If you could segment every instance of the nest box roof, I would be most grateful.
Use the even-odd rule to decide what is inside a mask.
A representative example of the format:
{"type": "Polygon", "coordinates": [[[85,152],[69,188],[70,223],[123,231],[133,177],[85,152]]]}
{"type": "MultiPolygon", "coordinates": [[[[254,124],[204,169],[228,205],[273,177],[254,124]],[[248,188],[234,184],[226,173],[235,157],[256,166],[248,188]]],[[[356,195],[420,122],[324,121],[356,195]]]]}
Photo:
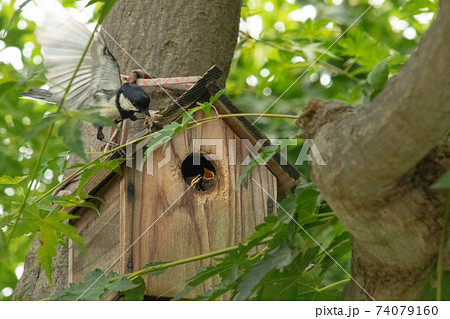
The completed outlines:
{"type": "MultiPolygon", "coordinates": [[[[163,111],[162,116],[161,124],[165,125],[175,120],[186,110],[195,105],[198,100],[209,100],[210,97],[215,95],[221,89],[213,82],[222,75],[221,69],[214,66],[204,74],[190,89],[186,91],[178,98],[176,102],[163,111]]],[[[298,181],[300,177],[300,173],[295,167],[288,163],[285,165],[281,163],[281,158],[280,154],[276,154],[267,163],[267,167],[274,175],[277,179],[277,195],[278,199],[284,196],[298,181]]],[[[265,145],[270,145],[268,138],[256,127],[248,120],[244,117],[229,117],[221,119],[242,139],[247,139],[254,144],[261,139],[266,139],[265,145]]],[[[104,168],[86,182],[83,187],[83,191],[90,194],[96,192],[112,178],[116,173],[104,168]]],[[[243,113],[225,95],[221,95],[219,99],[213,103],[220,114],[230,114],[243,113]]],[[[128,140],[132,140],[143,136],[149,133],[149,129],[145,129],[128,140]]],[[[149,143],[150,137],[138,143],[136,149],[143,147],[149,143]]],[[[122,158],[121,154],[117,152],[112,154],[110,158],[122,158]]],[[[69,212],[76,211],[79,207],[69,208],[69,212]]]]}
{"type": "MultiPolygon", "coordinates": [[[[209,100],[210,97],[216,95],[220,88],[214,83],[223,73],[217,66],[213,66],[188,90],[183,93],[173,104],[163,111],[162,118],[163,120],[161,124],[165,125],[177,119],[183,112],[191,107],[196,106],[196,102],[200,100],[209,100]]],[[[285,165],[281,165],[281,154],[276,154],[267,164],[268,169],[276,176],[277,180],[278,198],[284,196],[298,181],[300,177],[299,171],[292,165],[288,163],[285,165]]],[[[269,139],[255,126],[250,121],[244,117],[228,117],[223,119],[238,136],[242,139],[248,139],[254,144],[261,139],[267,140],[263,145],[270,145],[269,139]]],[[[216,102],[213,103],[220,114],[231,114],[242,113],[240,109],[223,93],[216,102]]]]}

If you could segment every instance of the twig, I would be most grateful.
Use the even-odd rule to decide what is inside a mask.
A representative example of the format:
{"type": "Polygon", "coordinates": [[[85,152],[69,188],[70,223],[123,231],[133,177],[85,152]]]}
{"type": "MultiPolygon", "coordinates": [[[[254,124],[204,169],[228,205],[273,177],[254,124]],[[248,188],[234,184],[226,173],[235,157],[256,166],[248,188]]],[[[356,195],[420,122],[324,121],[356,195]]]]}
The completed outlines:
{"type": "MultiPolygon", "coordinates": [[[[133,273],[126,275],[131,281],[138,277],[147,274],[157,271],[176,266],[197,261],[205,259],[214,257],[220,255],[225,254],[238,249],[240,245],[236,245],[204,254],[184,259],[152,266],[145,268],[133,273]]],[[[265,243],[269,242],[272,238],[267,238],[261,241],[259,245],[265,244],[265,243]]]]}

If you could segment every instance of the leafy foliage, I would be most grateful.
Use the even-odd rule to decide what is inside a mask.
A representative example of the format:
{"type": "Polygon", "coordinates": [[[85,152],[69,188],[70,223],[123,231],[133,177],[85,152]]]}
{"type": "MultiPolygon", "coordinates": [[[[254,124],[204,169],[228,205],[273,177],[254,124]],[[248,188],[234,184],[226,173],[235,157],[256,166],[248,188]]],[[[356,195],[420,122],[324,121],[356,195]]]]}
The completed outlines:
{"type": "MultiPolygon", "coordinates": [[[[423,300],[431,301],[436,300],[436,290],[437,282],[436,278],[432,277],[431,277],[426,285],[421,298],[423,300]]],[[[442,296],[443,296],[442,300],[449,300],[450,298],[450,271],[444,271],[443,273],[442,284],[443,291],[442,292],[442,296]]]]}
{"type": "MultiPolygon", "coordinates": [[[[35,26],[33,21],[27,20],[20,15],[21,10],[31,2],[26,0],[19,7],[14,0],[7,3],[1,2],[0,25],[8,26],[7,31],[0,30],[0,103],[2,107],[0,111],[0,171],[2,175],[0,185],[0,231],[1,235],[0,264],[0,291],[7,287],[14,288],[27,252],[33,239],[37,236],[41,244],[38,251],[38,260],[45,270],[50,282],[52,269],[51,264],[58,244],[65,243],[65,238],[69,237],[82,248],[82,240],[75,228],[66,222],[74,217],[61,210],[51,208],[51,198],[60,205],[66,207],[75,205],[94,208],[93,204],[87,201],[88,197],[81,193],[72,198],[65,197],[57,198],[50,197],[36,206],[36,201],[42,194],[47,192],[57,184],[65,167],[68,155],[67,148],[84,158],[84,149],[80,139],[79,124],[80,120],[112,125],[97,115],[93,109],[80,112],[64,111],[56,114],[57,106],[26,100],[19,100],[20,93],[32,87],[40,87],[45,84],[44,70],[39,48],[33,35],[35,26]],[[5,51],[12,49],[20,51],[16,56],[24,67],[19,67],[6,63],[11,54],[5,51]],[[46,139],[48,128],[54,123],[58,129],[46,139]],[[45,154],[39,151],[48,145],[45,154]]],[[[106,1],[110,6],[112,1],[106,1]]],[[[0,300],[4,296],[0,293],[0,300]]]]}
{"type": "Polygon", "coordinates": [[[83,283],[73,283],[67,288],[57,292],[50,298],[51,300],[68,301],[98,301],[108,296],[109,293],[118,292],[122,294],[125,300],[143,300],[145,288],[142,279],[135,280],[134,282],[127,278],[121,276],[114,272],[111,272],[106,275],[101,269],[96,269],[86,273],[83,283]]]}
{"type": "Polygon", "coordinates": [[[63,222],[77,217],[68,214],[63,210],[53,210],[48,215],[43,218],[40,214],[26,215],[30,219],[29,223],[32,222],[39,226],[39,232],[38,237],[40,245],[37,251],[38,261],[44,269],[50,284],[52,284],[52,272],[53,274],[52,263],[53,259],[56,255],[56,247],[67,237],[73,240],[84,251],[84,245],[81,237],[73,226],[68,225],[63,222]]]}
{"type": "MultiPolygon", "coordinates": [[[[23,176],[28,176],[31,172],[31,168],[38,158],[38,150],[42,149],[44,141],[38,138],[29,141],[25,141],[26,132],[43,117],[44,113],[54,111],[55,107],[18,99],[20,93],[25,91],[30,87],[39,87],[45,84],[42,65],[36,65],[33,61],[37,62],[40,54],[39,48],[35,43],[33,32],[34,24],[31,20],[25,29],[19,28],[20,21],[24,19],[12,19],[16,11],[13,6],[16,1],[11,1],[10,6],[3,1],[0,13],[0,25],[6,27],[11,22],[6,37],[0,36],[0,127],[0,175],[7,179],[23,176]],[[26,55],[22,55],[18,57],[26,71],[18,70],[8,63],[4,63],[3,54],[8,48],[17,48],[21,51],[28,51],[26,55]]],[[[23,200],[22,186],[30,183],[30,179],[25,179],[17,184],[0,185],[0,230],[1,236],[0,261],[0,291],[7,287],[14,288],[17,281],[16,270],[20,270],[31,243],[35,236],[25,233],[10,238],[9,234],[13,226],[12,222],[16,214],[17,204],[23,200]]],[[[57,183],[58,173],[49,168],[45,179],[42,175],[39,180],[33,181],[33,192],[37,194],[57,183]]],[[[54,157],[65,149],[57,135],[52,135],[48,143],[52,146],[44,156],[43,161],[54,157]]],[[[0,294],[0,300],[4,296],[0,294]]],[[[11,298],[8,295],[5,299],[11,298]]]]}
{"type": "Polygon", "coordinates": [[[229,256],[217,259],[218,264],[201,269],[193,276],[187,280],[187,288],[176,298],[181,298],[194,288],[210,278],[219,275],[220,283],[213,289],[202,296],[198,296],[196,300],[213,300],[228,292],[238,300],[339,300],[341,292],[338,285],[348,281],[344,272],[333,272],[329,270],[337,268],[334,260],[343,265],[349,266],[350,253],[349,234],[345,232],[327,206],[320,198],[319,192],[312,187],[298,188],[296,192],[297,198],[291,197],[280,204],[279,214],[268,216],[263,224],[257,226],[255,233],[250,236],[248,243],[231,252],[229,256]],[[318,242],[328,253],[328,254],[317,245],[318,242]]]}
{"type": "MultiPolygon", "coordinates": [[[[120,166],[123,159],[114,159],[106,161],[101,161],[98,159],[92,162],[89,168],[84,169],[80,178],[77,191],[77,195],[83,194],[82,190],[87,181],[95,174],[102,169],[107,169],[115,172],[121,176],[121,171],[120,166]]],[[[79,166],[77,164],[76,166],[72,166],[72,168],[79,166]]]]}
{"type": "MultiPolygon", "coordinates": [[[[368,1],[358,0],[335,2],[328,0],[288,1],[280,0],[271,0],[272,6],[263,0],[246,0],[241,13],[241,31],[231,70],[227,82],[228,94],[246,112],[263,112],[270,106],[269,113],[300,113],[301,109],[311,98],[338,99],[353,105],[364,105],[369,102],[374,89],[367,83],[369,74],[380,62],[385,61],[389,67],[388,79],[396,74],[416,47],[421,35],[427,29],[437,7],[437,1],[424,0],[418,1],[397,0],[380,2],[368,10],[368,1]],[[256,26],[262,24],[262,32],[256,26]]],[[[294,127],[285,125],[282,119],[261,119],[256,123],[269,137],[292,136],[296,134],[294,127]]]]}
{"type": "MultiPolygon", "coordinates": [[[[336,2],[329,0],[288,1],[280,0],[247,0],[242,10],[240,36],[227,85],[229,94],[245,112],[298,113],[310,98],[339,99],[351,104],[365,105],[380,92],[389,78],[396,75],[414,49],[437,9],[437,1],[427,0],[408,1],[400,0],[386,1],[369,9],[367,1],[359,0],[336,2]],[[262,32],[253,26],[257,23],[262,25],[262,32]],[[309,4],[309,20],[304,10],[309,4]]],[[[101,169],[119,170],[120,160],[106,161],[98,160],[77,166],[82,172],[80,185],[75,195],[49,196],[65,168],[68,154],[73,153],[86,159],[80,137],[79,120],[111,125],[92,110],[55,112],[56,106],[18,99],[19,94],[32,87],[40,87],[45,84],[44,70],[33,34],[35,23],[20,16],[16,0],[1,4],[0,25],[7,26],[8,32],[0,31],[0,59],[3,50],[17,48],[25,71],[2,62],[0,72],[0,225],[0,291],[6,287],[14,288],[17,281],[16,271],[23,262],[32,240],[37,236],[41,243],[37,256],[51,283],[52,262],[58,244],[64,244],[67,236],[83,248],[82,239],[67,222],[75,217],[52,205],[63,207],[81,206],[98,210],[91,200],[102,200],[83,193],[82,189],[88,179],[101,169]],[[49,137],[47,150],[41,158],[38,151],[45,146],[43,135],[53,124],[58,129],[49,137]],[[30,178],[34,163],[38,163],[36,178],[30,178]],[[31,190],[30,196],[24,201],[28,184],[31,190]],[[23,218],[18,217],[22,202],[23,218]]],[[[336,263],[350,272],[350,236],[341,226],[309,178],[310,166],[306,164],[297,168],[304,174],[300,186],[279,205],[277,215],[268,216],[246,243],[231,250],[228,256],[217,259],[217,263],[200,270],[188,279],[186,288],[178,299],[211,277],[218,276],[221,280],[214,289],[195,299],[214,300],[226,293],[240,300],[339,300],[343,285],[350,279],[336,263]]],[[[111,292],[120,292],[124,300],[142,300],[145,290],[144,280],[139,275],[130,279],[113,273],[105,274],[99,269],[86,274],[85,281],[55,294],[53,300],[102,300],[111,292]]],[[[215,96],[162,129],[148,145],[148,154],[160,146],[165,146],[176,133],[193,126],[192,115],[201,110],[209,117],[215,96]]],[[[295,125],[285,125],[285,120],[261,118],[256,124],[270,137],[297,136],[295,125]]],[[[246,168],[238,183],[252,171],[258,161],[266,161],[276,153],[281,146],[266,147],[246,168]]],[[[96,6],[95,17],[101,23],[117,0],[92,0],[87,4],[96,6]]],[[[145,266],[155,275],[164,272],[164,262],[145,266]]],[[[424,299],[435,298],[434,282],[429,283],[424,299]]],[[[433,187],[448,188],[448,172],[433,187]]],[[[288,156],[292,160],[302,144],[290,148],[288,156]]],[[[74,7],[73,1],[62,0],[63,6],[74,7]]],[[[443,282],[449,278],[445,272],[443,282]]],[[[24,1],[22,8],[31,1],[24,1]]]]}
{"type": "Polygon", "coordinates": [[[78,111],[63,111],[52,113],[45,117],[28,132],[26,139],[29,140],[35,137],[40,133],[48,129],[56,123],[59,123],[58,136],[61,137],[66,147],[73,153],[86,160],[86,156],[84,152],[84,146],[81,138],[80,121],[84,121],[93,123],[104,126],[116,126],[113,120],[100,116],[98,109],[92,108],[85,108],[78,111]]]}
{"type": "Polygon", "coordinates": [[[374,90],[374,91],[371,96],[371,98],[372,98],[380,92],[383,88],[388,79],[389,71],[389,67],[387,62],[385,61],[381,61],[381,62],[377,64],[374,68],[369,74],[367,80],[374,90]]]}
{"type": "Polygon", "coordinates": [[[105,18],[116,2],[118,0],[90,0],[86,6],[87,7],[92,5],[99,4],[100,6],[95,17],[99,24],[101,24],[105,18]]]}
{"type": "Polygon", "coordinates": [[[19,183],[27,177],[25,176],[19,176],[13,177],[6,175],[0,177],[0,184],[3,185],[15,185],[19,183]]]}

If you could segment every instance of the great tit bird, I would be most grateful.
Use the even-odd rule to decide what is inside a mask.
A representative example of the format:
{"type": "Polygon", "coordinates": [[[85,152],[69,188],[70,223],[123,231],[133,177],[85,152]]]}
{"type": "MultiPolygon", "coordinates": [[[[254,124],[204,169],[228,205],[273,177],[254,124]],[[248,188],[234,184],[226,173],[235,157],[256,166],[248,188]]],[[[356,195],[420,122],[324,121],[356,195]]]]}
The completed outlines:
{"type": "MultiPolygon", "coordinates": [[[[137,119],[135,113],[141,113],[150,117],[149,108],[150,98],[140,87],[133,83],[121,84],[119,66],[117,61],[108,49],[102,35],[97,32],[94,37],[65,99],[65,106],[75,110],[85,107],[98,107],[100,115],[111,119],[117,122],[128,118],[133,121],[137,119]]],[[[64,21],[59,21],[53,16],[49,16],[44,27],[36,31],[37,42],[40,44],[45,66],[47,70],[46,76],[48,81],[49,90],[39,89],[32,89],[20,95],[26,98],[41,100],[56,104],[60,102],[90,39],[92,33],[83,25],[70,17],[64,21]]],[[[97,139],[104,140],[103,132],[100,125],[97,135],[97,139]]]]}

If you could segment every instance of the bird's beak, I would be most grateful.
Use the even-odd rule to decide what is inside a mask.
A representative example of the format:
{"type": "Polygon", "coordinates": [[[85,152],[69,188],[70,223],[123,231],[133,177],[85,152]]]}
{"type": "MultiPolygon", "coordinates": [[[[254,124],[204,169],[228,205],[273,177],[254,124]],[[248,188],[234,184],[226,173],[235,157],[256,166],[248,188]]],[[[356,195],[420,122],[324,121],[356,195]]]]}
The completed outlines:
{"type": "Polygon", "coordinates": [[[204,167],[204,172],[203,179],[206,180],[212,180],[216,177],[215,176],[214,172],[211,171],[205,168],[204,167]]]}
{"type": "Polygon", "coordinates": [[[150,118],[150,112],[147,110],[142,113],[147,117],[145,118],[150,118]]]}

